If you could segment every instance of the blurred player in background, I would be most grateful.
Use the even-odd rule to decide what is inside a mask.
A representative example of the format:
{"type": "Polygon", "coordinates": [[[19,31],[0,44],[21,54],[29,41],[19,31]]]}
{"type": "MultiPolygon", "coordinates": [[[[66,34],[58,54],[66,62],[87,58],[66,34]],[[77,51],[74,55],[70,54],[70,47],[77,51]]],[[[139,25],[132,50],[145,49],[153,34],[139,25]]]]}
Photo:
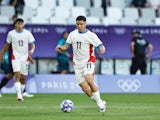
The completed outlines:
{"type": "Polygon", "coordinates": [[[105,48],[100,40],[96,34],[87,29],[86,28],[86,17],[84,16],[78,16],[76,19],[76,23],[77,29],[71,32],[68,37],[65,45],[63,46],[58,46],[54,49],[57,51],[64,51],[68,49],[69,49],[70,45],[72,45],[73,51],[73,58],[75,75],[79,85],[82,89],[89,97],[95,101],[96,101],[97,105],[100,109],[100,112],[105,112],[106,106],[106,102],[101,99],[99,91],[97,86],[94,81],[94,76],[95,64],[96,59],[94,55],[94,48],[97,47],[99,48],[99,53],[103,54],[105,52],[105,48]]]}
{"type": "Polygon", "coordinates": [[[17,95],[17,100],[19,101],[23,101],[22,91],[23,93],[25,86],[26,77],[28,73],[28,68],[29,60],[32,60],[31,56],[33,53],[35,49],[35,45],[34,42],[35,40],[32,34],[27,30],[22,27],[24,27],[24,23],[23,19],[19,18],[14,22],[14,25],[15,29],[10,31],[7,36],[6,44],[4,46],[1,52],[0,57],[0,61],[3,61],[3,57],[6,51],[8,51],[8,50],[11,45],[12,49],[12,52],[11,61],[14,74],[15,79],[15,83],[14,83],[17,95]],[[30,51],[29,49],[30,47],[30,51]]]}
{"type": "Polygon", "coordinates": [[[138,31],[134,31],[132,32],[133,36],[130,47],[131,47],[132,61],[131,67],[130,70],[130,74],[136,74],[137,70],[139,70],[140,68],[141,74],[146,74],[146,67],[147,69],[146,59],[148,59],[153,49],[153,45],[143,38],[142,37],[141,33],[138,31]],[[148,52],[146,52],[146,50],[148,47],[148,52]]]}
{"type": "MultiPolygon", "coordinates": [[[[69,55],[68,51],[58,51],[57,53],[58,67],[58,72],[60,72],[62,74],[67,74],[69,71],[69,63],[70,53],[69,55]]],[[[66,32],[63,32],[62,36],[64,37],[62,38],[58,41],[58,42],[57,46],[63,46],[66,42],[68,36],[68,32],[64,31],[66,32]]]]}

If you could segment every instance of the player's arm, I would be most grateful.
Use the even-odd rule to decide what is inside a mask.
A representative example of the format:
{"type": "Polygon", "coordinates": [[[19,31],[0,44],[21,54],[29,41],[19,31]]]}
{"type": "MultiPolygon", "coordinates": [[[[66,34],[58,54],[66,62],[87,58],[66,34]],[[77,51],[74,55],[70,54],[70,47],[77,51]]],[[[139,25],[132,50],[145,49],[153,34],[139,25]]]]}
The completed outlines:
{"type": "Polygon", "coordinates": [[[33,64],[34,62],[34,61],[31,56],[34,52],[35,50],[35,44],[34,43],[30,43],[30,47],[31,49],[29,51],[28,58],[30,63],[33,64]]]}
{"type": "Polygon", "coordinates": [[[69,49],[70,45],[68,44],[66,44],[62,46],[58,46],[54,49],[58,52],[65,51],[69,49]]]}
{"type": "Polygon", "coordinates": [[[148,51],[146,55],[146,58],[149,58],[150,55],[153,50],[153,46],[150,42],[148,45],[148,51]]]}
{"type": "Polygon", "coordinates": [[[105,52],[105,46],[104,45],[100,45],[99,48],[99,52],[100,54],[104,54],[105,52]]]}
{"type": "Polygon", "coordinates": [[[133,40],[130,45],[130,48],[132,57],[135,57],[134,52],[134,48],[135,42],[133,40]]]}
{"type": "Polygon", "coordinates": [[[10,44],[6,43],[3,47],[1,51],[0,52],[0,61],[2,62],[3,61],[3,57],[5,52],[8,51],[10,44]]]}
{"type": "Polygon", "coordinates": [[[29,51],[29,56],[30,56],[34,53],[35,49],[35,44],[34,43],[30,43],[30,47],[31,49],[29,51]]]}

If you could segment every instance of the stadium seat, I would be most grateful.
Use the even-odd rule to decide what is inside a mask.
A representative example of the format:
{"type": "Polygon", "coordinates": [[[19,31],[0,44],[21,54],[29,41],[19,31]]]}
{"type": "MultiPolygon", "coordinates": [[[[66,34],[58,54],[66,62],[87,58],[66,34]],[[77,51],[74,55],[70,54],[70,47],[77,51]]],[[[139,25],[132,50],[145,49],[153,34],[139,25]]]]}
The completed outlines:
{"type": "Polygon", "coordinates": [[[50,24],[65,25],[67,24],[67,23],[66,19],[62,18],[52,17],[50,19],[50,24]]]}
{"type": "Polygon", "coordinates": [[[49,24],[49,19],[48,19],[41,17],[32,17],[31,22],[33,24],[49,24]]]}
{"type": "Polygon", "coordinates": [[[155,21],[155,25],[160,25],[160,18],[155,18],[154,21],[155,21]]]}
{"type": "Polygon", "coordinates": [[[102,2],[101,0],[93,0],[93,7],[97,8],[101,8],[102,2]]]}
{"type": "Polygon", "coordinates": [[[75,5],[74,4],[73,0],[58,0],[58,6],[67,8],[71,8],[75,5]]]}
{"type": "Polygon", "coordinates": [[[90,25],[101,25],[102,24],[100,18],[96,17],[87,17],[87,24],[90,25]]]}
{"type": "Polygon", "coordinates": [[[54,9],[57,5],[57,0],[41,0],[41,7],[46,7],[50,9],[54,9]]]}
{"type": "Polygon", "coordinates": [[[106,26],[111,25],[120,25],[120,20],[112,18],[107,17],[103,17],[102,20],[102,24],[106,26]]]}
{"type": "Polygon", "coordinates": [[[126,0],[110,0],[111,4],[111,8],[112,7],[125,8],[126,6],[126,0]]]}
{"type": "Polygon", "coordinates": [[[123,18],[120,20],[122,25],[137,25],[137,21],[134,19],[130,18],[126,17],[128,18],[123,18]]]}
{"type": "Polygon", "coordinates": [[[55,7],[54,12],[54,16],[60,18],[64,18],[65,19],[69,17],[70,17],[70,10],[68,8],[64,7],[55,7]]]}
{"type": "Polygon", "coordinates": [[[86,13],[86,9],[83,7],[72,7],[71,10],[71,17],[75,18],[80,15],[82,15],[86,16],[87,14],[86,13]]]}
{"type": "Polygon", "coordinates": [[[36,15],[37,17],[50,18],[52,15],[53,17],[53,11],[46,7],[38,7],[37,10],[37,14],[36,15]]]}
{"type": "Polygon", "coordinates": [[[2,16],[6,16],[12,18],[12,17],[15,13],[15,10],[13,6],[2,6],[0,7],[1,15],[2,16]]]}
{"type": "Polygon", "coordinates": [[[39,7],[40,5],[40,1],[38,0],[24,0],[25,2],[25,6],[29,6],[33,9],[35,9],[39,7]]]}
{"type": "Polygon", "coordinates": [[[101,18],[105,17],[104,16],[103,9],[101,8],[95,8],[93,7],[89,9],[89,16],[93,16],[101,18]]]}
{"type": "Polygon", "coordinates": [[[0,16],[0,24],[7,24],[11,23],[10,20],[10,18],[6,16],[0,16]]]}
{"type": "Polygon", "coordinates": [[[152,19],[140,18],[138,20],[138,25],[148,26],[149,25],[155,25],[154,20],[152,19]]]}
{"type": "Polygon", "coordinates": [[[68,18],[67,19],[67,25],[75,25],[76,23],[76,19],[72,17],[68,18]]]}
{"type": "Polygon", "coordinates": [[[107,10],[107,17],[114,19],[120,20],[123,16],[122,8],[108,7],[107,10]]]}
{"type": "Polygon", "coordinates": [[[90,0],[76,0],[76,6],[86,7],[84,8],[88,9],[92,7],[91,6],[90,0]]]}
{"type": "Polygon", "coordinates": [[[23,15],[25,18],[29,18],[29,19],[33,17],[35,13],[35,12],[31,7],[27,6],[24,7],[23,15]]]}
{"type": "Polygon", "coordinates": [[[155,19],[156,18],[156,14],[154,9],[148,8],[142,8],[141,11],[141,18],[150,19],[155,19]]]}
{"type": "Polygon", "coordinates": [[[136,20],[139,18],[139,13],[137,8],[124,8],[124,17],[127,18],[133,19],[136,20]]]}

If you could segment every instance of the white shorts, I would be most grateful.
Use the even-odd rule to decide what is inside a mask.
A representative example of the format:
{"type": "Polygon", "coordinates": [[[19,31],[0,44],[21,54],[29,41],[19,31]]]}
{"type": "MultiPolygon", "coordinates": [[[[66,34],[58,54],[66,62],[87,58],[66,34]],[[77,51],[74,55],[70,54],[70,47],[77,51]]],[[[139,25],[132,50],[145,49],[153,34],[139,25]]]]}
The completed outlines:
{"type": "Polygon", "coordinates": [[[29,62],[25,60],[15,59],[13,61],[12,59],[12,64],[13,72],[19,72],[24,75],[28,75],[28,70],[29,62]]]}
{"type": "Polygon", "coordinates": [[[88,63],[80,65],[76,65],[72,67],[74,67],[75,74],[78,84],[83,83],[81,82],[85,81],[85,77],[83,77],[87,74],[94,74],[95,72],[95,64],[92,62],[88,62],[88,63]]]}

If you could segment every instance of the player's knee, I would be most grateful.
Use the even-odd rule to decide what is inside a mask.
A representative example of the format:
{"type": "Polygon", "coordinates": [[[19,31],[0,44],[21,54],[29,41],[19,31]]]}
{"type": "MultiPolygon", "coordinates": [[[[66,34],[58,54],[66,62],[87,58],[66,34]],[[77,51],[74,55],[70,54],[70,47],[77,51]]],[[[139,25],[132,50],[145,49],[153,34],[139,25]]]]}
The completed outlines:
{"type": "Polygon", "coordinates": [[[89,90],[89,87],[84,86],[80,88],[83,89],[81,90],[85,92],[89,90]]]}
{"type": "Polygon", "coordinates": [[[25,84],[26,78],[26,76],[22,75],[20,77],[20,82],[23,84],[25,84]]]}

